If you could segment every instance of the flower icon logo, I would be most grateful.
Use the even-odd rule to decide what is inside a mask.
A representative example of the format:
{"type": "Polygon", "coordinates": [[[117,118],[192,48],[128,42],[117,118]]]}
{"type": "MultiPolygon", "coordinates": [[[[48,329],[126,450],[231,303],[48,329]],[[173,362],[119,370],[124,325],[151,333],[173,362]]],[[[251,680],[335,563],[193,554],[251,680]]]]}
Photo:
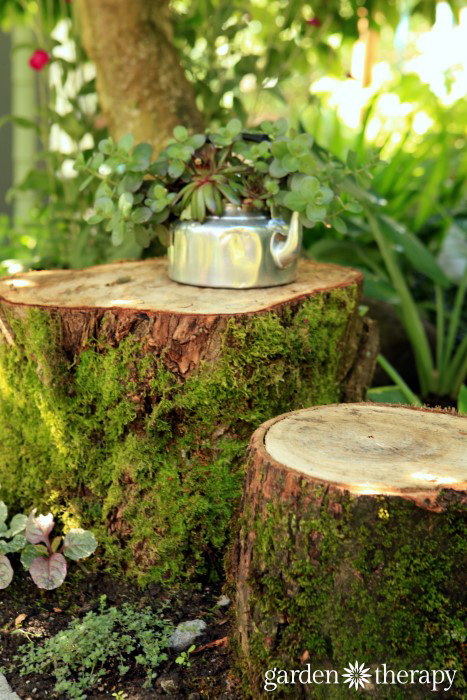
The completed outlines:
{"type": "Polygon", "coordinates": [[[354,666],[350,663],[348,668],[343,667],[346,673],[342,674],[345,679],[344,683],[349,683],[349,689],[355,686],[356,691],[359,687],[360,684],[364,690],[365,686],[364,683],[369,683],[371,676],[369,673],[370,669],[368,668],[364,668],[363,662],[360,667],[357,660],[354,666]]]}

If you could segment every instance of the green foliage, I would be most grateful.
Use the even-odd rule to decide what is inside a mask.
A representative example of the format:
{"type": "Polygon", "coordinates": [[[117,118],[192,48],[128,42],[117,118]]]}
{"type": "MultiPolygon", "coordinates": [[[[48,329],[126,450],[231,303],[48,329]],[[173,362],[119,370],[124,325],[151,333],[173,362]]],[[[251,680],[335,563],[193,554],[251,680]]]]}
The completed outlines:
{"type": "MultiPolygon", "coordinates": [[[[414,99],[424,108],[429,105],[429,112],[436,121],[434,129],[418,141],[409,126],[399,146],[388,151],[386,139],[379,150],[379,156],[391,155],[388,163],[380,162],[374,169],[370,190],[362,181],[355,184],[365,190],[367,195],[363,215],[352,211],[347,218],[347,231],[319,228],[307,233],[305,244],[310,254],[319,259],[357,267],[365,273],[365,292],[368,296],[394,304],[404,326],[415,356],[421,399],[429,395],[448,396],[455,400],[467,373],[467,320],[463,311],[467,283],[462,263],[465,256],[460,245],[466,238],[466,160],[459,148],[463,134],[463,124],[467,115],[465,105],[459,104],[444,109],[417,77],[410,75],[401,80],[400,99],[414,99]],[[427,319],[436,326],[437,337],[436,352],[432,353],[424,324],[427,319]]],[[[366,129],[378,98],[377,94],[366,113],[362,131],[347,156],[347,165],[356,170],[365,159],[368,145],[366,129]]],[[[356,185],[348,183],[351,189],[356,185]]]]}
{"type": "Polygon", "coordinates": [[[7,526],[8,507],[0,500],[0,589],[4,589],[11,583],[13,576],[13,569],[6,554],[18,553],[24,568],[28,570],[33,580],[39,588],[50,590],[57,588],[62,584],[66,576],[67,570],[65,556],[75,561],[89,556],[95,551],[97,544],[95,537],[91,532],[80,529],[72,529],[63,538],[59,536],[51,540],[50,535],[54,527],[54,519],[52,514],[35,516],[36,509],[28,516],[21,514],[16,514],[7,526]]]}
{"type": "Polygon", "coordinates": [[[120,676],[124,676],[134,664],[143,668],[146,674],[145,688],[151,685],[159,667],[168,657],[167,652],[173,628],[171,623],[148,608],[137,609],[125,602],[120,608],[106,606],[106,596],[101,596],[98,612],[89,612],[81,619],[73,620],[67,628],[41,644],[30,642],[21,649],[21,654],[14,658],[22,676],[34,673],[51,674],[55,681],[54,691],[61,696],[73,700],[85,700],[88,692],[92,692],[110,667],[117,666],[120,676]]]}
{"type": "Polygon", "coordinates": [[[188,668],[191,667],[190,656],[190,654],[194,651],[196,647],[195,645],[191,645],[187,650],[181,652],[177,658],[175,659],[175,663],[178,663],[177,664],[188,668]]]}
{"type": "MultiPolygon", "coordinates": [[[[408,5],[401,1],[373,0],[364,4],[358,0],[331,0],[325,3],[304,3],[297,0],[281,0],[277,2],[206,0],[201,4],[190,3],[186,0],[174,0],[172,4],[173,12],[175,40],[188,77],[193,84],[198,103],[208,122],[224,124],[232,113],[243,121],[253,114],[288,114],[294,122],[300,113],[310,106],[308,91],[310,83],[323,75],[342,75],[350,61],[352,46],[359,37],[358,21],[366,11],[372,28],[386,35],[390,27],[394,30],[408,11],[416,21],[422,16],[431,21],[435,17],[436,0],[425,0],[408,5]],[[252,85],[248,90],[242,90],[242,80],[246,77],[252,85]],[[331,35],[337,44],[329,39],[331,35]]],[[[462,0],[449,0],[456,15],[463,5],[462,0]]]]}
{"type": "Polygon", "coordinates": [[[0,480],[5,501],[26,509],[34,502],[96,533],[106,562],[143,582],[156,581],[164,583],[208,573],[214,576],[243,483],[241,461],[251,433],[263,421],[293,408],[338,401],[349,349],[345,341],[348,319],[358,304],[357,289],[336,289],[327,295],[317,295],[297,308],[229,320],[216,338],[221,350],[217,360],[204,362],[181,383],[166,358],[169,348],[147,354],[143,345],[151,336],[150,320],[141,320],[137,340],[123,337],[117,347],[108,341],[105,315],[94,339],[89,339],[73,361],[61,351],[57,328],[46,312],[32,309],[23,320],[8,318],[16,341],[13,347],[0,346],[0,480]]]}
{"type": "Polygon", "coordinates": [[[467,386],[463,385],[460,390],[458,398],[458,410],[460,414],[467,415],[467,386]]]}
{"type": "Polygon", "coordinates": [[[210,215],[221,216],[226,203],[253,207],[267,212],[272,216],[290,216],[291,212],[299,212],[302,224],[310,229],[320,222],[345,232],[346,226],[340,215],[346,212],[355,213],[363,210],[358,201],[358,190],[350,191],[345,180],[370,181],[369,167],[345,166],[336,159],[319,157],[313,149],[313,137],[309,134],[289,130],[285,120],[263,123],[252,132],[242,132],[241,122],[234,118],[223,128],[191,136],[183,126],[175,127],[173,138],[153,163],[149,144],[138,144],[134,149],[131,136],[124,136],[117,145],[109,138],[100,142],[98,151],[86,162],[81,154],[74,165],[77,170],[86,173],[85,187],[97,178],[101,180],[96,192],[93,212],[88,219],[89,224],[99,224],[104,221],[115,245],[121,244],[125,236],[133,234],[138,242],[147,245],[156,234],[166,235],[165,224],[176,218],[203,220],[210,215]]]}

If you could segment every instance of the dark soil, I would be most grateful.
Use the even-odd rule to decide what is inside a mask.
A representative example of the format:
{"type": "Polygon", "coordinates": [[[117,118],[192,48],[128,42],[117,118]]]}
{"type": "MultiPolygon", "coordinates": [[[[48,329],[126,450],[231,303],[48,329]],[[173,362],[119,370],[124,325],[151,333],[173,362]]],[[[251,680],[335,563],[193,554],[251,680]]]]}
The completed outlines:
{"type": "Polygon", "coordinates": [[[110,668],[97,687],[88,691],[88,700],[113,699],[112,693],[122,691],[125,700],[187,699],[192,700],[237,700],[243,697],[234,673],[231,647],[231,627],[227,607],[219,608],[216,604],[222,593],[222,585],[206,586],[200,589],[185,589],[167,593],[156,587],[141,589],[124,581],[114,579],[106,575],[93,573],[86,575],[79,571],[70,577],[59,589],[47,592],[38,590],[27,573],[19,572],[16,567],[15,578],[9,588],[0,592],[0,666],[4,671],[13,690],[24,700],[60,699],[66,700],[66,696],[54,694],[54,680],[53,676],[38,675],[20,676],[13,660],[14,656],[21,653],[21,646],[31,639],[38,643],[66,628],[71,620],[82,616],[95,607],[104,593],[110,606],[129,602],[139,608],[148,605],[156,610],[161,603],[165,603],[164,616],[176,624],[185,620],[202,619],[208,624],[205,633],[196,639],[196,650],[190,656],[191,668],[186,668],[175,663],[178,652],[169,651],[169,660],[162,665],[152,688],[143,688],[145,680],[144,670],[134,663],[124,677],[120,677],[117,669],[110,668]],[[219,645],[197,652],[200,647],[217,640],[224,640],[219,645]],[[165,680],[173,680],[169,689],[165,680]]]}

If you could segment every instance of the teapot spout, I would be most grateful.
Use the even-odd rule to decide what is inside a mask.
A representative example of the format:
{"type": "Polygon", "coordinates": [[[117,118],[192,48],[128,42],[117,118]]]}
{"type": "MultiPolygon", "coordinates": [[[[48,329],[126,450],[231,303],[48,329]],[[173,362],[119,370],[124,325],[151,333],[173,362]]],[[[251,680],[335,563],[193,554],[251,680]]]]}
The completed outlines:
{"type": "Polygon", "coordinates": [[[288,233],[285,238],[282,231],[276,231],[271,238],[271,253],[276,266],[281,269],[285,268],[294,262],[298,257],[301,249],[302,241],[302,225],[300,219],[300,214],[297,212],[293,212],[289,226],[288,233]]]}

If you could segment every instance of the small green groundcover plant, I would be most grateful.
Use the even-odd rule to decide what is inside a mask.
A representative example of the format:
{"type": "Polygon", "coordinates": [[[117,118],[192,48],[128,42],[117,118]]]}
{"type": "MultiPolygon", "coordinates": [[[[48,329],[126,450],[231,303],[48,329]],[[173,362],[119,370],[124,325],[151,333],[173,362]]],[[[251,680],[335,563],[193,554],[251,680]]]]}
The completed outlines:
{"type": "Polygon", "coordinates": [[[94,206],[87,219],[90,225],[104,224],[115,245],[120,245],[126,236],[133,234],[140,245],[147,246],[156,235],[166,240],[168,223],[178,219],[193,219],[202,222],[209,215],[221,216],[226,203],[259,209],[273,217],[287,218],[292,212],[298,212],[303,225],[311,229],[319,221],[342,231],[347,229],[341,214],[362,212],[358,197],[345,186],[349,176],[355,176],[364,187],[369,181],[369,172],[359,171],[332,158],[325,159],[314,148],[313,137],[307,133],[299,133],[289,128],[286,121],[264,122],[252,131],[244,131],[239,119],[233,119],[223,128],[191,136],[185,127],[177,126],[167,147],[152,162],[152,147],[145,142],[134,146],[132,135],[126,135],[116,144],[110,137],[101,141],[97,150],[87,162],[82,154],[76,160],[75,169],[88,175],[82,182],[82,189],[86,189],[96,178],[101,180],[96,192],[94,206]]]}
{"type": "Polygon", "coordinates": [[[85,700],[87,691],[91,691],[99,683],[109,670],[117,670],[120,677],[124,676],[134,664],[143,668],[146,674],[145,688],[152,685],[158,666],[168,658],[167,652],[173,629],[173,624],[147,607],[139,610],[127,603],[118,608],[107,606],[106,596],[101,596],[98,611],[90,611],[81,619],[73,620],[66,629],[39,645],[31,641],[21,648],[21,653],[14,660],[22,676],[34,673],[52,674],[55,680],[54,692],[72,700],[85,700]]]}
{"type": "Polygon", "coordinates": [[[97,541],[91,532],[78,528],[70,530],[65,536],[50,537],[55,524],[53,514],[43,515],[36,515],[36,508],[28,516],[21,514],[17,514],[11,518],[9,525],[7,525],[8,510],[6,505],[0,500],[0,589],[5,589],[11,583],[14,574],[12,566],[7,555],[16,553],[20,554],[20,560],[23,566],[30,574],[35,584],[40,588],[47,590],[52,590],[60,586],[65,579],[67,572],[66,558],[76,561],[89,556],[94,552],[97,546],[97,541]]]}

